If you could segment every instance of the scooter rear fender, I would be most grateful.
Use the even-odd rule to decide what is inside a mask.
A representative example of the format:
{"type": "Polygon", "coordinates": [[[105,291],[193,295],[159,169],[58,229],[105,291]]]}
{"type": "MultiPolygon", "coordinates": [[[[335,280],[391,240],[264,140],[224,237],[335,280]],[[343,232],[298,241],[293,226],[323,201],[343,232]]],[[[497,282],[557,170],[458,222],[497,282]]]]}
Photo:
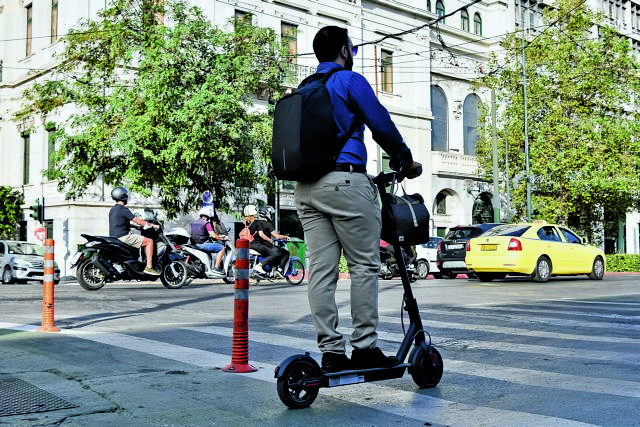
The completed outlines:
{"type": "Polygon", "coordinates": [[[312,364],[316,368],[317,372],[322,375],[322,371],[320,367],[316,361],[310,355],[308,352],[304,354],[298,354],[290,356],[282,361],[279,365],[277,365],[274,371],[274,378],[280,378],[287,369],[288,365],[298,360],[304,360],[312,364]]]}

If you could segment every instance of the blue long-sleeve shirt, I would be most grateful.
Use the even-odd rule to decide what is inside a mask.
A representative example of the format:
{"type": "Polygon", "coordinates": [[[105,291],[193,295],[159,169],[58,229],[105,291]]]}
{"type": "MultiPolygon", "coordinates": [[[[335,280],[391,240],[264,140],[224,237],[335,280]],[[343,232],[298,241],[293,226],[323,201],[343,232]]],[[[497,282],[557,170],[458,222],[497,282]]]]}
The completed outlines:
{"type": "MultiPolygon", "coordinates": [[[[337,160],[337,164],[346,163],[366,167],[367,159],[367,154],[364,142],[364,124],[371,130],[373,138],[392,159],[398,161],[400,157],[410,151],[392,120],[387,110],[379,102],[367,80],[360,74],[350,71],[340,71],[332,75],[327,82],[326,86],[331,96],[334,117],[339,129],[339,137],[344,137],[354,123],[363,123],[355,131],[345,145],[337,160]]],[[[317,69],[317,73],[325,73],[334,68],[341,68],[341,65],[334,62],[321,62],[317,69]]],[[[400,166],[407,167],[411,165],[400,161],[400,166]]]]}

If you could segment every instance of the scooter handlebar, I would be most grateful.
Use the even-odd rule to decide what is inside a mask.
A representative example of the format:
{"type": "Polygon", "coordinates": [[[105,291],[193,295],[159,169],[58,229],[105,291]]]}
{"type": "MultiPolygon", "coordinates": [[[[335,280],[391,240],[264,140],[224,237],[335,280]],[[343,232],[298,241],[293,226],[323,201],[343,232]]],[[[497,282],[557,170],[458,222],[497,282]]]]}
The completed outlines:
{"type": "Polygon", "coordinates": [[[405,178],[412,179],[417,177],[422,174],[422,164],[418,162],[414,162],[411,167],[402,169],[397,172],[392,172],[388,173],[382,172],[377,176],[373,180],[376,185],[381,186],[385,186],[391,183],[394,179],[400,182],[405,178]]]}

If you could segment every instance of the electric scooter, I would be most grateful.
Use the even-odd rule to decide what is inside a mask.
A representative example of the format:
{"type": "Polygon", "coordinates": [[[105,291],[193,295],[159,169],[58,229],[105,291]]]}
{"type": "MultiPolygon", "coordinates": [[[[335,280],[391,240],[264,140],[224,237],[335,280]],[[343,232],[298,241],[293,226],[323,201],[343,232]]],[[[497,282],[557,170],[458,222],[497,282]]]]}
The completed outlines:
{"type": "MultiPolygon", "coordinates": [[[[408,312],[410,322],[396,355],[401,364],[388,368],[355,369],[330,373],[322,371],[316,360],[311,357],[309,352],[288,357],[275,368],[278,395],[283,403],[291,409],[308,408],[315,400],[321,388],[400,378],[408,370],[416,384],[421,388],[433,388],[438,384],[443,374],[443,361],[439,352],[431,343],[431,337],[423,327],[417,302],[413,294],[403,257],[398,257],[397,261],[404,292],[404,309],[408,312]],[[408,353],[413,343],[413,349],[408,353]]],[[[380,173],[374,180],[382,197],[386,192],[386,186],[396,178],[401,179],[398,173],[380,173]]],[[[400,245],[394,245],[395,253],[400,254],[400,245]]]]}

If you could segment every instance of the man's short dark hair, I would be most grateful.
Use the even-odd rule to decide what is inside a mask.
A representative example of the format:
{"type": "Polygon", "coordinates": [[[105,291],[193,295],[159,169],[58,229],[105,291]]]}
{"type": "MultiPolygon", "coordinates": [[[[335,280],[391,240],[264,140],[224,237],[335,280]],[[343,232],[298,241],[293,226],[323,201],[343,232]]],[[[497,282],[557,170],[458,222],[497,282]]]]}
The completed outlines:
{"type": "Polygon", "coordinates": [[[348,46],[348,29],[335,26],[326,26],[319,30],[315,36],[313,42],[313,50],[319,62],[332,62],[337,58],[343,46],[348,46]]]}

